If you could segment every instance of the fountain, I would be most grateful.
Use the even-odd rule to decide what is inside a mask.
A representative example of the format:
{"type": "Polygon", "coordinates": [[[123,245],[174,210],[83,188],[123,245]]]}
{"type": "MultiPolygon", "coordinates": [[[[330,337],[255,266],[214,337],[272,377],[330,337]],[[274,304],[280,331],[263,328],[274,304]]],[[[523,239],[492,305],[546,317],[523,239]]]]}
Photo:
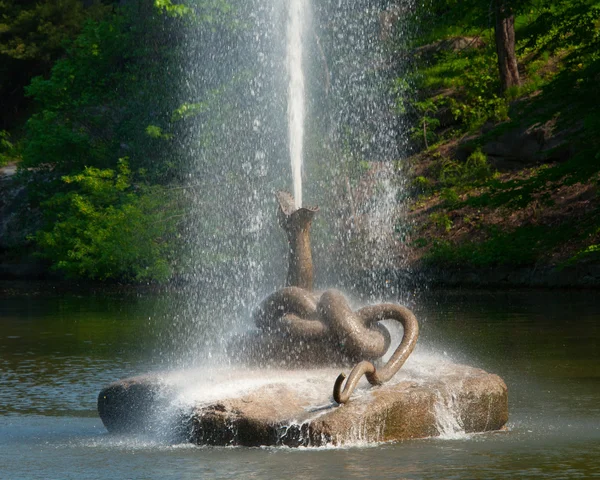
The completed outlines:
{"type": "Polygon", "coordinates": [[[255,329],[234,336],[228,341],[227,352],[230,364],[225,368],[198,368],[148,374],[115,382],[102,390],[98,398],[99,415],[110,433],[149,433],[166,436],[169,440],[204,445],[272,445],[305,446],[338,445],[361,441],[390,441],[447,434],[448,428],[459,428],[468,433],[502,429],[508,419],[506,386],[501,378],[478,369],[437,360],[412,361],[419,334],[419,325],[415,316],[408,308],[392,303],[369,305],[355,309],[339,290],[315,291],[310,229],[319,208],[302,206],[302,169],[305,113],[305,82],[303,66],[303,41],[308,12],[308,0],[292,0],[289,5],[287,35],[288,107],[288,129],[294,193],[277,192],[278,220],[287,237],[288,261],[286,285],[262,300],[252,314],[255,329]],[[396,322],[402,329],[402,338],[387,361],[382,360],[390,348],[392,337],[388,328],[389,322],[396,322]],[[339,370],[353,368],[348,376],[339,370]]]}
{"type": "Polygon", "coordinates": [[[295,208],[293,197],[282,191],[278,195],[280,224],[286,232],[289,244],[289,261],[286,287],[271,294],[257,307],[253,315],[258,330],[233,339],[229,346],[229,355],[244,366],[230,371],[207,371],[203,369],[152,374],[122,380],[104,388],[97,399],[100,418],[110,432],[167,434],[170,439],[208,445],[276,445],[303,446],[338,445],[359,440],[385,441],[434,436],[443,432],[442,414],[448,414],[444,406],[452,404],[451,420],[461,425],[467,433],[502,429],[508,419],[506,386],[500,377],[466,366],[438,362],[431,371],[421,368],[396,375],[413,351],[418,337],[418,321],[409,309],[395,304],[370,305],[353,312],[345,297],[337,290],[313,291],[312,259],[310,247],[310,224],[318,208],[295,208]],[[386,364],[378,364],[390,345],[390,333],[379,321],[395,320],[404,327],[402,340],[386,364]],[[345,374],[340,374],[331,387],[332,366],[348,366],[356,363],[347,380],[345,374]],[[370,389],[360,385],[363,376],[376,388],[370,389]]]}

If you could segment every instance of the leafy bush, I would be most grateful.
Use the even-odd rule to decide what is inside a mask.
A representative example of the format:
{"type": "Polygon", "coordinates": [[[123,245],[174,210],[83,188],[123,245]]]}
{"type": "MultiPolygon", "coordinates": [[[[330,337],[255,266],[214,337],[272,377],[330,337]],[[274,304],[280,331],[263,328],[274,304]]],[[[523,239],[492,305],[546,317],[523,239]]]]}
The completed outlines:
{"type": "Polygon", "coordinates": [[[493,172],[488,162],[487,157],[479,148],[468,157],[463,169],[463,179],[470,181],[482,181],[491,177],[493,172]]]}
{"type": "Polygon", "coordinates": [[[452,229],[453,223],[448,214],[444,213],[434,213],[429,216],[430,220],[436,227],[448,232],[452,229]]]}
{"type": "Polygon", "coordinates": [[[80,277],[101,280],[136,281],[165,280],[172,274],[169,263],[172,249],[170,242],[174,232],[173,215],[169,212],[172,208],[158,189],[144,186],[131,184],[131,174],[126,160],[120,160],[117,170],[86,167],[81,173],[63,177],[63,183],[71,187],[70,191],[57,193],[43,204],[48,225],[33,237],[39,248],[39,256],[52,262],[52,268],[63,272],[69,277],[80,277]]]}
{"type": "Polygon", "coordinates": [[[439,180],[441,184],[448,187],[459,186],[466,186],[482,182],[492,177],[493,172],[487,161],[487,157],[479,148],[467,158],[466,162],[462,163],[454,160],[446,159],[441,162],[441,166],[439,174],[439,180]]]}
{"type": "Polygon", "coordinates": [[[488,240],[481,242],[468,242],[458,245],[453,244],[448,241],[436,240],[425,259],[432,263],[445,265],[485,267],[500,265],[511,265],[516,266],[532,264],[540,252],[537,240],[538,232],[531,229],[523,229],[513,233],[493,232],[488,240]]]}
{"type": "Polygon", "coordinates": [[[502,121],[508,117],[508,100],[499,94],[499,81],[495,53],[489,46],[482,49],[473,49],[455,52],[451,51],[438,54],[433,63],[422,65],[411,81],[415,88],[425,94],[426,97],[405,106],[404,110],[413,112],[413,125],[411,135],[413,139],[426,146],[437,140],[436,129],[441,125],[438,116],[442,109],[448,110],[455,119],[454,126],[463,132],[477,129],[489,120],[502,121]]]}
{"type": "MultiPolygon", "coordinates": [[[[495,55],[487,49],[483,51],[474,51],[465,55],[470,59],[455,87],[459,89],[457,98],[454,103],[452,110],[455,117],[462,121],[467,130],[471,130],[481,127],[487,120],[502,121],[508,117],[508,105],[505,98],[498,95],[499,85],[495,55]]],[[[452,62],[459,54],[454,53],[448,55],[448,62],[452,62]]]]}
{"type": "Polygon", "coordinates": [[[412,181],[412,187],[420,193],[426,193],[430,192],[432,188],[432,181],[424,176],[416,176],[412,181]]]}
{"type": "Polygon", "coordinates": [[[600,258],[600,244],[594,244],[590,245],[579,251],[562,265],[563,268],[567,266],[574,265],[581,262],[599,260],[600,258]]]}
{"type": "Polygon", "coordinates": [[[458,204],[460,197],[458,193],[455,188],[449,187],[451,188],[445,188],[440,192],[440,196],[448,207],[452,207],[458,204]]]}
{"type": "Polygon", "coordinates": [[[420,102],[416,102],[414,106],[419,115],[419,120],[417,124],[411,128],[411,139],[418,143],[422,143],[426,149],[427,148],[436,141],[437,137],[435,131],[440,125],[440,120],[435,116],[440,106],[436,99],[431,99],[431,98],[420,102]]]}

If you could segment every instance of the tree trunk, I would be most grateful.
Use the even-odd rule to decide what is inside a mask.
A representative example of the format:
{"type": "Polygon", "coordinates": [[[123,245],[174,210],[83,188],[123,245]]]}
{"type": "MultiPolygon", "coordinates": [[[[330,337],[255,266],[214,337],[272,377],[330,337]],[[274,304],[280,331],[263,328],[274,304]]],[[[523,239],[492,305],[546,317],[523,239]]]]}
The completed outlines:
{"type": "Polygon", "coordinates": [[[501,85],[501,90],[503,93],[510,87],[520,85],[520,80],[515,49],[515,33],[514,24],[515,20],[514,15],[511,9],[507,4],[508,0],[495,0],[496,8],[495,37],[501,85]]]}

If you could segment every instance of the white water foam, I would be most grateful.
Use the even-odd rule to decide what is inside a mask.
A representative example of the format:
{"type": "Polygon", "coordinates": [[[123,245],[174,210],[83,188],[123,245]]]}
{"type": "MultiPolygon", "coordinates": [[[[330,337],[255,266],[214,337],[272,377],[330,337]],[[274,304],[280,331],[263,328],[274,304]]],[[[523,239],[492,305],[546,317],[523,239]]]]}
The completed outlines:
{"type": "Polygon", "coordinates": [[[313,409],[317,411],[324,407],[323,401],[329,397],[332,384],[330,380],[335,378],[340,373],[339,369],[290,370],[276,369],[268,369],[230,368],[216,369],[201,368],[197,369],[167,373],[162,378],[164,384],[175,389],[178,393],[174,400],[177,405],[206,405],[216,401],[239,398],[265,386],[276,384],[284,385],[291,389],[298,391],[310,404],[308,410],[313,409]]]}
{"type": "MultiPolygon", "coordinates": [[[[306,400],[305,414],[302,419],[292,419],[287,426],[282,427],[282,438],[288,429],[293,428],[302,431],[302,425],[332,411],[335,406],[331,396],[333,382],[342,369],[349,373],[349,369],[327,368],[300,370],[233,368],[217,369],[204,367],[196,369],[171,372],[158,375],[168,397],[157,404],[153,431],[158,432],[158,443],[170,443],[172,426],[182,412],[192,407],[207,406],[223,400],[241,398],[260,388],[272,385],[285,385],[287,389],[296,391],[298,396],[306,400]]],[[[398,373],[389,383],[393,385],[402,382],[409,382],[435,389],[437,400],[433,407],[440,439],[445,440],[465,439],[470,437],[465,431],[460,418],[459,392],[463,367],[455,365],[447,356],[430,353],[417,349],[398,373]],[[441,377],[455,378],[451,386],[438,382],[441,377]]],[[[353,447],[366,447],[383,443],[385,423],[376,432],[359,423],[343,438],[335,439],[326,448],[353,447]]],[[[352,402],[367,409],[374,389],[363,377],[353,395],[352,402]]]]}

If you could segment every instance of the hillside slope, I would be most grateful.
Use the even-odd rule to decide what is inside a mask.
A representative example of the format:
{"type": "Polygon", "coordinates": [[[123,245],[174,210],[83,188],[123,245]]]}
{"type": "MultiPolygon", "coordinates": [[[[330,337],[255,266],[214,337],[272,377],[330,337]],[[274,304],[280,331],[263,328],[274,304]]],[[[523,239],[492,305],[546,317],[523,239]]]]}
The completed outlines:
{"type": "Polygon", "coordinates": [[[599,285],[600,281],[600,202],[598,194],[600,179],[600,11],[597,2],[573,1],[518,17],[516,23],[521,85],[500,95],[492,28],[475,31],[473,25],[443,25],[437,29],[438,38],[423,37],[416,51],[420,56],[412,80],[417,88],[417,99],[411,105],[413,118],[412,141],[417,153],[410,158],[411,194],[410,219],[415,226],[412,236],[412,265],[436,273],[440,281],[454,283],[569,285],[599,285]]]}

